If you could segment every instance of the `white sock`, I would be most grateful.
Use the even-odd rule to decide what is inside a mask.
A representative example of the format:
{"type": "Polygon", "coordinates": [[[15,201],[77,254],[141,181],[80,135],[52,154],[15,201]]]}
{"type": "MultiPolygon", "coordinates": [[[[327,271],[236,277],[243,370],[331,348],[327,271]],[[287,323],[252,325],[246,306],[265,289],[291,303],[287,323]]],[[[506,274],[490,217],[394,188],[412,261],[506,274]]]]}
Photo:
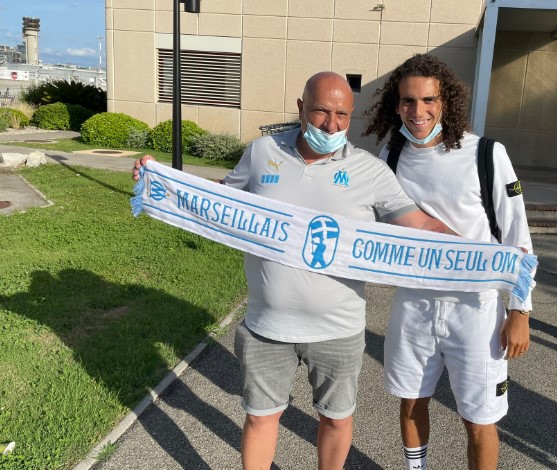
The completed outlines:
{"type": "Polygon", "coordinates": [[[414,448],[410,448],[403,446],[405,456],[407,464],[407,470],[427,470],[427,454],[428,444],[422,445],[424,446],[414,448]]]}

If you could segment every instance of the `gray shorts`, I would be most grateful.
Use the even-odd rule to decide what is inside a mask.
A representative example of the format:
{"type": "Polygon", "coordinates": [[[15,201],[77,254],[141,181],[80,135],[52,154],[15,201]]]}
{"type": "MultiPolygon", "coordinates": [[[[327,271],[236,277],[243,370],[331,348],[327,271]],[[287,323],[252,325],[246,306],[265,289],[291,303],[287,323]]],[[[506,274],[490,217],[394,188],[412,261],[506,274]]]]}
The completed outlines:
{"type": "Polygon", "coordinates": [[[260,416],[271,415],[286,409],[297,367],[302,361],[308,366],[308,379],[313,389],[313,399],[314,407],[320,415],[334,419],[342,419],[351,415],[355,408],[359,374],[361,369],[365,341],[364,330],[351,337],[311,343],[285,343],[265,338],[252,332],[242,322],[236,331],[235,342],[235,354],[239,360],[243,379],[243,408],[249,415],[260,416]]]}

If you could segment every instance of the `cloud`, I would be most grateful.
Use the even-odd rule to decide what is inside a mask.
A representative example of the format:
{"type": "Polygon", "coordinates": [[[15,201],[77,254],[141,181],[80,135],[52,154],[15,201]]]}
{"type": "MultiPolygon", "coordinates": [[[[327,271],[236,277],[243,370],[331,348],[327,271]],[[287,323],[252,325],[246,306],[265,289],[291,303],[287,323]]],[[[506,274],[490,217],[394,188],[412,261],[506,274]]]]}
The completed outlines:
{"type": "Polygon", "coordinates": [[[66,48],[66,54],[70,56],[77,57],[91,57],[96,55],[98,53],[93,49],[89,48],[85,48],[77,49],[68,48],[67,50],[66,48]]]}
{"type": "Polygon", "coordinates": [[[55,49],[46,47],[48,48],[44,48],[40,49],[40,53],[43,54],[43,53],[48,55],[59,56],[63,56],[63,54],[55,49]]]}

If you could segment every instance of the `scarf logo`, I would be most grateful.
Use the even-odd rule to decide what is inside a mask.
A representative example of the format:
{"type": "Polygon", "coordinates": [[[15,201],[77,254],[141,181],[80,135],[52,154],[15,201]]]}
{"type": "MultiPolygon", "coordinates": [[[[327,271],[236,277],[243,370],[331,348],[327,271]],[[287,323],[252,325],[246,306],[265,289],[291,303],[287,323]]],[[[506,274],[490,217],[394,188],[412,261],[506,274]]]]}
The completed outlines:
{"type": "Polygon", "coordinates": [[[164,186],[160,183],[156,181],[151,181],[150,190],[150,198],[154,199],[156,201],[160,201],[164,200],[167,196],[166,190],[164,186]]]}
{"type": "Polygon", "coordinates": [[[334,259],[337,248],[340,229],[338,223],[330,217],[326,216],[317,216],[310,221],[306,235],[303,251],[303,258],[305,263],[310,267],[314,269],[322,269],[330,265],[334,259]]]}
{"type": "Polygon", "coordinates": [[[333,184],[337,186],[349,187],[349,179],[350,179],[346,171],[344,170],[338,170],[336,174],[334,176],[333,184]]]}

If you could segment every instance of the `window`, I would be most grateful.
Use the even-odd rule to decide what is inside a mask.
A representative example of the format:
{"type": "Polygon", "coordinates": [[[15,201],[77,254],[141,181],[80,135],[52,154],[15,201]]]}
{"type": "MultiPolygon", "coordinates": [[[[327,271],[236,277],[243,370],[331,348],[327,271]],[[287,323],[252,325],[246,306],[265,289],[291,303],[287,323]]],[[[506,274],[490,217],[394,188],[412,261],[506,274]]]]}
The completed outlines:
{"type": "MultiPolygon", "coordinates": [[[[241,63],[241,53],[202,51],[182,50],[180,59],[181,71],[181,104],[216,106],[240,108],[241,63]]],[[[169,49],[158,49],[158,101],[163,102],[172,102],[173,92],[173,51],[169,49]]]]}
{"type": "Polygon", "coordinates": [[[362,76],[360,75],[346,74],[346,78],[353,92],[361,92],[361,80],[362,76]]]}

